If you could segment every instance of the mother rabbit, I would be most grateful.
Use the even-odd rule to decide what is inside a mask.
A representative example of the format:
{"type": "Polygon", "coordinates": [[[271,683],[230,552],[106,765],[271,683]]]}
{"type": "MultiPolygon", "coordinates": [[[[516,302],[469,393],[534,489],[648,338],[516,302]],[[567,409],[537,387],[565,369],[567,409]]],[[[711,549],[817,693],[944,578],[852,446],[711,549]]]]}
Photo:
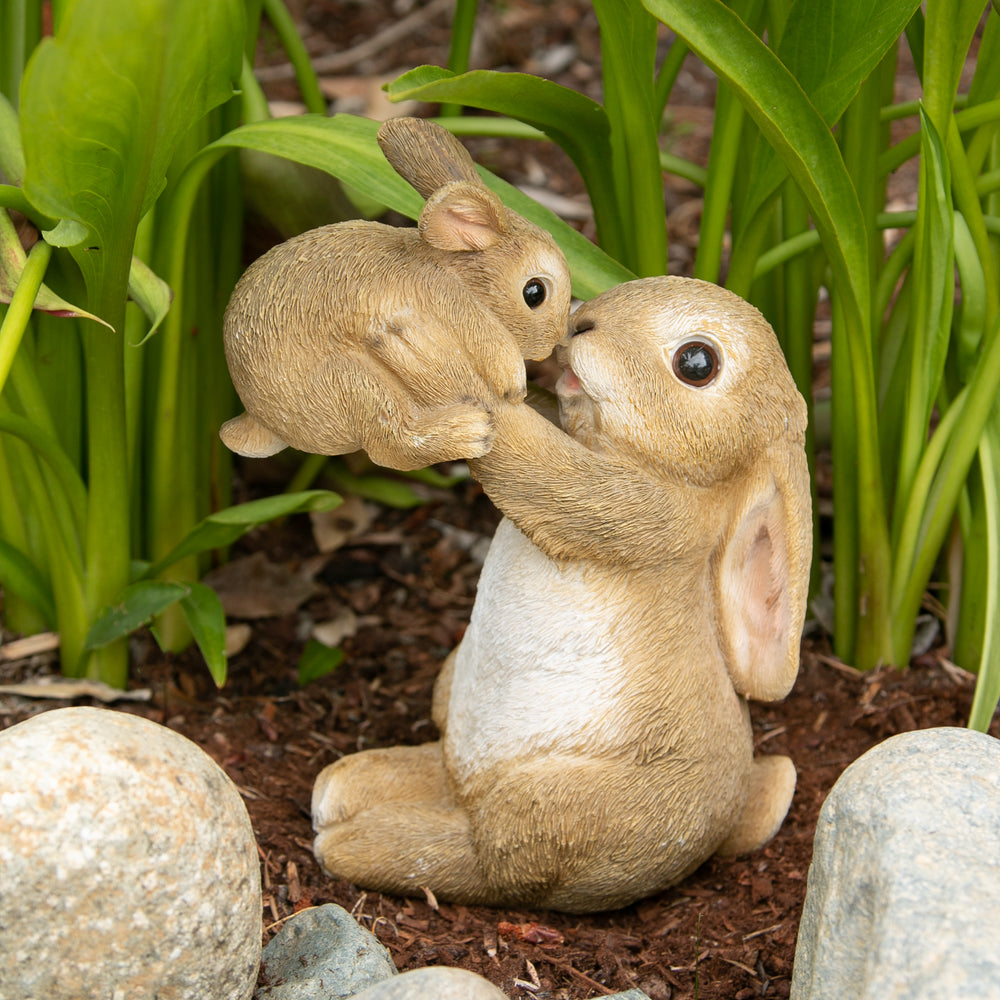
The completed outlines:
{"type": "MultiPolygon", "coordinates": [[[[754,756],[746,698],[779,699],[789,691],[796,675],[810,564],[810,491],[803,445],[806,412],[770,327],[749,304],[713,285],[681,278],[652,278],[621,285],[580,308],[561,351],[560,430],[523,403],[497,398],[489,405],[495,435],[491,450],[469,464],[504,515],[486,560],[469,628],[437,680],[433,714],[442,738],[422,746],[370,750],[344,758],[322,771],[313,794],[316,854],[329,873],[369,888],[406,895],[429,888],[440,900],[585,912],[618,907],[673,884],[713,854],[747,853],[773,837],[786,813],[795,787],[795,768],[786,756],[754,756]]],[[[461,397],[460,375],[438,370],[442,383],[461,397]]]]}

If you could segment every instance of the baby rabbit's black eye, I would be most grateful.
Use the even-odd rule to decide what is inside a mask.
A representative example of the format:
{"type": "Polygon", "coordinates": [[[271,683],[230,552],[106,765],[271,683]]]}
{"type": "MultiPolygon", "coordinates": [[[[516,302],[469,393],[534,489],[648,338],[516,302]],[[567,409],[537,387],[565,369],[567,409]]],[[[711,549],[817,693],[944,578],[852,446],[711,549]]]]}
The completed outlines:
{"type": "Polygon", "coordinates": [[[547,293],[546,286],[540,279],[532,278],[525,284],[522,293],[525,302],[532,310],[538,307],[545,301],[547,293]]]}
{"type": "Polygon", "coordinates": [[[692,341],[682,346],[675,354],[673,360],[673,370],[679,379],[689,385],[699,387],[706,385],[713,381],[719,370],[719,359],[715,347],[703,341],[692,341]]]}

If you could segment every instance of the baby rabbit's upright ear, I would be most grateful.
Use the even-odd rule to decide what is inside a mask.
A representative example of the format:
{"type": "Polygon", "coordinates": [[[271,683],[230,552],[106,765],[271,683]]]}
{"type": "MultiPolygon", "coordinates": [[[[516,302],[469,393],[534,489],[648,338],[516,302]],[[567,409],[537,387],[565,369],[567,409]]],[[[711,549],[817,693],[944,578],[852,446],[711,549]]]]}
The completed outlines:
{"type": "Polygon", "coordinates": [[[732,531],[725,544],[717,576],[717,603],[722,631],[723,650],[734,687],[743,696],[769,702],[784,697],[792,687],[798,670],[801,633],[806,609],[811,559],[811,504],[808,471],[801,443],[792,435],[771,444],[765,468],[747,493],[732,531]]]}
{"type": "Polygon", "coordinates": [[[493,245],[507,233],[509,228],[502,202],[488,189],[463,182],[452,182],[435,192],[427,201],[418,219],[418,228],[424,240],[439,250],[454,252],[481,251],[493,245]]]}
{"type": "Polygon", "coordinates": [[[459,140],[444,128],[424,119],[401,117],[386,121],[379,129],[377,139],[379,146],[394,170],[425,198],[451,182],[462,181],[478,185],[482,184],[472,158],[459,140]]]}

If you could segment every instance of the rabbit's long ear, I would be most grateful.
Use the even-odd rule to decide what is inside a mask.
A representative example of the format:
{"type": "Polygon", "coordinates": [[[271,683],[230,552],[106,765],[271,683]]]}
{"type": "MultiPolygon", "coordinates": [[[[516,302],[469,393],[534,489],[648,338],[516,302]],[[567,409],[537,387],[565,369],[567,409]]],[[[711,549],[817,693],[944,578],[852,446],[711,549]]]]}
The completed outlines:
{"type": "Polygon", "coordinates": [[[460,182],[447,184],[428,199],[418,221],[418,227],[423,239],[438,249],[455,252],[483,250],[495,244],[508,230],[505,212],[501,201],[488,189],[460,182]]]}
{"type": "Polygon", "coordinates": [[[802,449],[782,441],[772,448],[770,466],[746,498],[719,563],[716,590],[724,653],[734,687],[741,695],[761,701],[779,700],[788,693],[796,677],[799,660],[799,645],[806,607],[811,559],[811,515],[808,473],[802,449]]]}
{"type": "Polygon", "coordinates": [[[426,198],[449,182],[462,181],[478,185],[482,184],[472,158],[459,140],[442,127],[423,119],[402,117],[388,120],[380,127],[377,137],[378,144],[394,170],[426,198]]]}

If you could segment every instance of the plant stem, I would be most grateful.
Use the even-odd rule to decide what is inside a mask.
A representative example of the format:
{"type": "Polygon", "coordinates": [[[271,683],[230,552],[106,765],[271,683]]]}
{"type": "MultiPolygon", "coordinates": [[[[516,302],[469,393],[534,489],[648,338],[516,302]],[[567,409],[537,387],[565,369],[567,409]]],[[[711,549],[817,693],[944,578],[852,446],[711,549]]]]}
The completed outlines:
{"type": "Polygon", "coordinates": [[[606,112],[611,125],[612,166],[619,217],[618,226],[629,253],[622,262],[640,277],[664,274],[667,268],[667,239],[662,176],[659,159],[658,122],[653,104],[653,87],[657,21],[635,0],[626,3],[595,0],[594,6],[600,23],[606,112]]]}
{"type": "MultiPolygon", "coordinates": [[[[122,331],[124,327],[126,293],[128,274],[126,265],[118,274],[107,275],[90,303],[90,311],[108,321],[117,332],[112,333],[92,320],[82,322],[85,368],[88,385],[101,391],[87,391],[88,471],[90,500],[88,508],[85,591],[88,620],[92,621],[107,606],[119,599],[129,581],[130,561],[130,481],[126,435],[125,393],[122,331]]],[[[119,640],[92,653],[86,667],[86,675],[116,687],[125,687],[128,674],[128,648],[126,640],[119,640]]]]}
{"type": "Polygon", "coordinates": [[[31,315],[35,299],[42,284],[51,257],[52,247],[43,240],[39,240],[28,253],[24,268],[0,328],[0,392],[2,392],[31,315]]]}
{"type": "Polygon", "coordinates": [[[312,113],[325,114],[327,109],[326,101],[320,89],[317,77],[304,44],[291,15],[282,0],[263,0],[263,7],[267,17],[278,36],[293,67],[301,95],[308,111],[312,113]]]}
{"type": "MultiPolygon", "coordinates": [[[[478,7],[478,0],[457,0],[452,22],[451,35],[447,67],[454,74],[459,75],[468,71],[470,64],[471,51],[478,7]]],[[[461,113],[461,106],[456,104],[447,104],[441,106],[440,115],[446,118],[460,117],[461,113]]]]}

